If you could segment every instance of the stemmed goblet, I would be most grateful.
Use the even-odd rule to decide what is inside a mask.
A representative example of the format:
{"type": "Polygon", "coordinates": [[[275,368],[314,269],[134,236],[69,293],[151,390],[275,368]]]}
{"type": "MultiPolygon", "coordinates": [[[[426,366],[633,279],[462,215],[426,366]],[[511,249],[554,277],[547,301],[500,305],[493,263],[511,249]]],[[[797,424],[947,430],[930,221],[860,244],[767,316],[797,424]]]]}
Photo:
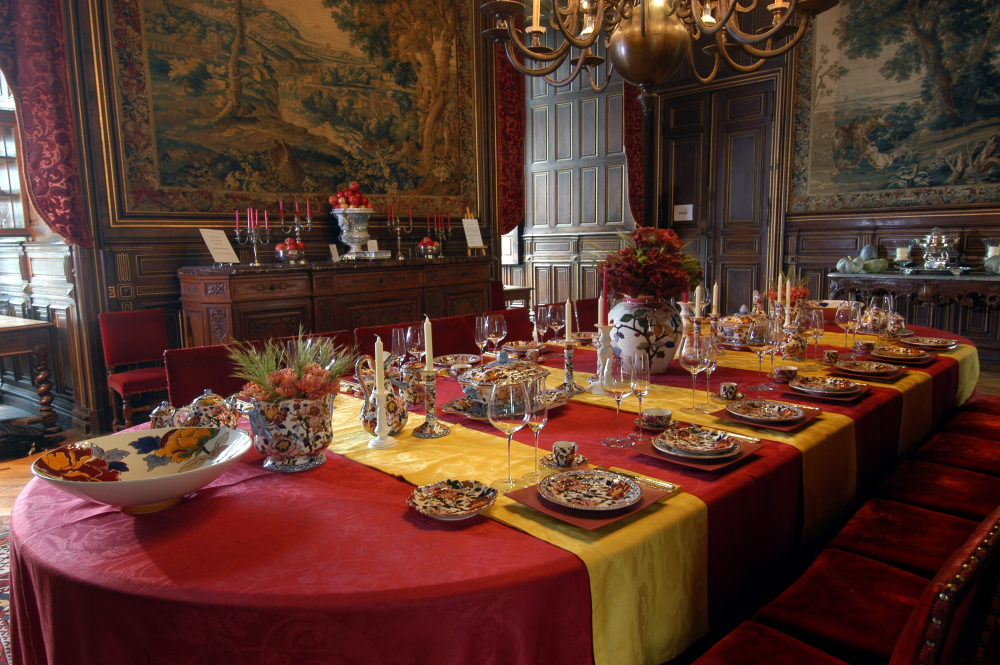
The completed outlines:
{"type": "Polygon", "coordinates": [[[548,396],[545,378],[540,378],[528,383],[529,416],[527,424],[534,434],[535,441],[534,464],[534,470],[524,475],[523,480],[532,483],[536,483],[542,478],[538,466],[539,437],[541,431],[547,423],[548,417],[548,396]]]}
{"type": "Polygon", "coordinates": [[[538,334],[539,342],[544,342],[549,328],[548,317],[548,306],[544,305],[540,305],[536,308],[535,315],[534,325],[538,334]]]}
{"type": "Polygon", "coordinates": [[[820,309],[806,310],[803,323],[804,329],[803,333],[807,340],[807,361],[808,359],[808,342],[815,340],[815,353],[816,357],[814,361],[800,368],[803,371],[817,371],[823,368],[817,364],[819,360],[819,340],[824,336],[824,317],[823,310],[820,309]]]}
{"type": "Polygon", "coordinates": [[[608,359],[601,370],[601,384],[603,389],[614,397],[616,401],[617,425],[617,435],[613,437],[607,437],[602,440],[603,445],[616,448],[632,446],[633,442],[630,438],[621,436],[620,421],[620,408],[622,400],[632,393],[632,374],[630,369],[624,364],[619,356],[615,354],[608,359]]]}
{"type": "Polygon", "coordinates": [[[772,385],[763,381],[762,366],[764,356],[769,352],[773,345],[772,329],[769,321],[756,320],[747,332],[747,336],[746,343],[750,350],[758,354],[759,359],[758,384],[749,387],[749,389],[760,391],[770,390],[774,389],[772,385]]]}
{"type": "MultiPolygon", "coordinates": [[[[649,393],[650,387],[650,376],[649,355],[643,351],[632,356],[631,373],[631,383],[632,393],[637,396],[639,403],[639,418],[641,422],[643,414],[643,398],[649,393]]],[[[633,439],[637,442],[643,442],[644,438],[641,427],[635,433],[629,434],[629,438],[633,439]]]]}
{"type": "Polygon", "coordinates": [[[406,335],[407,330],[402,327],[392,329],[392,353],[397,358],[398,366],[401,371],[407,360],[406,335]]]}
{"type": "Polygon", "coordinates": [[[487,335],[489,340],[493,345],[493,353],[497,355],[499,343],[506,337],[508,332],[506,322],[503,316],[499,314],[491,314],[486,317],[487,325],[487,335]]]}
{"type": "Polygon", "coordinates": [[[480,350],[481,364],[485,364],[485,352],[489,342],[489,333],[487,321],[487,317],[483,316],[477,316],[475,323],[475,342],[480,350]]]}
{"type": "Polygon", "coordinates": [[[499,384],[494,385],[488,404],[488,417],[491,424],[507,436],[507,478],[494,481],[490,485],[504,493],[523,487],[527,487],[527,483],[522,480],[515,480],[512,476],[512,439],[514,434],[524,428],[530,420],[530,406],[528,394],[525,384],[518,383],[505,385],[499,384]]]}
{"type": "Polygon", "coordinates": [[[565,306],[561,304],[548,305],[547,319],[549,327],[554,332],[554,339],[558,339],[558,333],[565,325],[565,306]]]}
{"type": "Polygon", "coordinates": [[[698,414],[703,413],[697,404],[696,387],[698,374],[706,369],[708,363],[706,345],[703,336],[695,332],[689,332],[684,335],[677,355],[680,366],[692,374],[692,406],[680,410],[685,414],[698,414]]]}
{"type": "Polygon", "coordinates": [[[835,316],[835,323],[845,331],[845,347],[850,347],[852,353],[851,357],[857,359],[856,345],[849,345],[848,340],[848,335],[853,332],[855,343],[856,339],[857,330],[860,324],[863,303],[851,301],[843,301],[838,307],[835,316]]]}
{"type": "Polygon", "coordinates": [[[706,393],[707,401],[698,405],[698,408],[707,413],[713,411],[717,408],[711,401],[711,376],[718,366],[717,358],[718,352],[717,342],[713,334],[709,334],[702,337],[705,347],[706,365],[704,372],[706,375],[706,393]]]}
{"type": "Polygon", "coordinates": [[[423,357],[425,350],[423,331],[423,324],[409,326],[406,335],[406,348],[410,355],[414,355],[415,359],[419,360],[423,357]]]}

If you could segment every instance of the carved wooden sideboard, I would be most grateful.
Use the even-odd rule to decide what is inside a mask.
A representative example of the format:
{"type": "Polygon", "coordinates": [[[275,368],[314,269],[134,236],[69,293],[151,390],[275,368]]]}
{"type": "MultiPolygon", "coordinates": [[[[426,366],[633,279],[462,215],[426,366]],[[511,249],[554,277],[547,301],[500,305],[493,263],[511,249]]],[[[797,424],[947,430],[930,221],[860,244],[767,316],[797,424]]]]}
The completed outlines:
{"type": "Polygon", "coordinates": [[[1000,277],[985,273],[967,274],[959,276],[918,274],[906,275],[893,272],[874,274],[855,274],[831,273],[827,275],[830,298],[840,298],[852,295],[867,299],[874,295],[889,293],[904,297],[905,302],[896,303],[899,309],[910,323],[934,327],[967,336],[976,343],[984,356],[992,358],[1000,354],[1000,277]]]}
{"type": "Polygon", "coordinates": [[[418,259],[384,261],[324,262],[301,266],[278,265],[222,267],[192,267],[179,269],[185,346],[198,346],[293,335],[302,327],[307,331],[326,332],[419,320],[426,314],[432,318],[482,313],[490,309],[491,257],[446,257],[434,260],[418,259]]]}

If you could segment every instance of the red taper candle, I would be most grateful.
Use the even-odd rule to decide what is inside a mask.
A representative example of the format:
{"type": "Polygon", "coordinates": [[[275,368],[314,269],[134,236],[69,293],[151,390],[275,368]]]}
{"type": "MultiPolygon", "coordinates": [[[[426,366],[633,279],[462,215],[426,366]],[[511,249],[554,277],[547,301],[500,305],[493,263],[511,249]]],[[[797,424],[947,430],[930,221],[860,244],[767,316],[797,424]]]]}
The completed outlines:
{"type": "Polygon", "coordinates": [[[279,201],[279,209],[280,221],[284,223],[284,204],[283,199],[279,201]]]}
{"type": "Polygon", "coordinates": [[[235,219],[235,228],[238,232],[240,229],[240,214],[238,209],[236,210],[235,219]]]}

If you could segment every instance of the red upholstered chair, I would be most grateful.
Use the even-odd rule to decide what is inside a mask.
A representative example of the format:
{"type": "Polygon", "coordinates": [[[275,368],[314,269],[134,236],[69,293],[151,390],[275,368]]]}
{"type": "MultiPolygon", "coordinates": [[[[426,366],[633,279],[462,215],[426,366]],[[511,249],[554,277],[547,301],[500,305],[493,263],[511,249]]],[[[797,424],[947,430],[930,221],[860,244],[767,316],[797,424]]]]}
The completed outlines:
{"type": "Polygon", "coordinates": [[[504,339],[503,342],[518,341],[529,341],[533,339],[533,335],[534,325],[530,318],[531,312],[531,308],[524,307],[501,310],[487,313],[486,315],[495,314],[503,316],[506,322],[507,328],[507,335],[504,339]]]}
{"type": "Polygon", "coordinates": [[[503,283],[499,281],[491,281],[491,298],[490,305],[492,310],[500,310],[506,308],[506,302],[503,283]]]}
{"type": "Polygon", "coordinates": [[[595,332],[597,323],[598,307],[599,298],[590,298],[588,299],[581,299],[574,302],[574,329],[578,332],[595,332]]]}
{"type": "Polygon", "coordinates": [[[354,334],[354,340],[359,355],[374,355],[375,347],[376,337],[381,337],[384,347],[387,351],[391,351],[392,339],[392,330],[396,328],[407,328],[412,325],[416,325],[422,322],[405,323],[359,328],[355,329],[354,334]]]}
{"type": "Polygon", "coordinates": [[[465,315],[432,320],[433,346],[435,356],[458,353],[479,354],[479,349],[475,342],[475,315],[465,315]]]}
{"type": "MultiPolygon", "coordinates": [[[[876,663],[894,665],[995,662],[982,654],[994,654],[999,642],[996,629],[997,590],[1000,577],[1000,508],[993,511],[949,556],[930,581],[869,558],[831,548],[825,551],[798,581],[754,616],[754,621],[744,623],[695,662],[699,665],[790,665],[800,663],[876,663]]],[[[925,522],[911,524],[919,530],[925,522]]]]}
{"type": "Polygon", "coordinates": [[[164,353],[169,347],[164,311],[160,309],[143,310],[100,314],[99,318],[105,361],[108,373],[108,384],[111,391],[114,416],[113,428],[117,431],[133,425],[132,418],[135,412],[152,411],[152,403],[137,409],[131,404],[132,398],[142,394],[166,390],[168,384],[164,366],[144,367],[118,372],[119,367],[157,362],[162,363],[164,353]],[[121,415],[124,420],[122,425],[114,393],[121,398],[121,415]]]}
{"type": "Polygon", "coordinates": [[[914,453],[914,458],[925,461],[967,470],[1000,478],[1000,442],[982,438],[947,432],[934,435],[914,453]]]}
{"type": "Polygon", "coordinates": [[[246,381],[235,376],[236,368],[229,356],[229,350],[238,344],[219,345],[168,350],[164,355],[166,370],[168,393],[170,403],[175,406],[183,406],[204,393],[204,389],[211,389],[214,393],[226,397],[239,391],[246,381]]]}
{"type": "Polygon", "coordinates": [[[967,410],[962,409],[941,427],[940,431],[967,435],[998,442],[1000,442],[1000,416],[988,412],[967,410]]]}
{"type": "Polygon", "coordinates": [[[902,462],[892,474],[876,490],[877,498],[900,502],[955,516],[977,521],[985,519],[1000,503],[1000,479],[984,474],[926,461],[912,459],[902,462]]]}

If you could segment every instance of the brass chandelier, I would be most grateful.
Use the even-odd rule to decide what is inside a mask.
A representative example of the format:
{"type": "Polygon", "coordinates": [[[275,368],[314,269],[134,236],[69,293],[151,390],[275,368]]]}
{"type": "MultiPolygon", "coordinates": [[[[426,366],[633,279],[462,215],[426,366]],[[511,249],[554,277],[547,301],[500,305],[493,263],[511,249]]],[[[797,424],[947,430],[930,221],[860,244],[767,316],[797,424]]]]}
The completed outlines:
{"type": "Polygon", "coordinates": [[[599,92],[605,89],[615,69],[625,81],[639,87],[648,95],[652,87],[666,81],[687,57],[696,78],[704,84],[716,78],[723,64],[738,72],[752,72],[764,65],[769,59],[783,55],[799,43],[813,17],[837,5],[840,0],[774,0],[767,7],[773,17],[771,25],[754,32],[744,32],[740,26],[740,16],[756,10],[758,0],[742,5],[736,0],[554,0],[548,27],[541,20],[541,0],[533,0],[531,21],[522,32],[515,27],[516,18],[526,11],[525,3],[520,0],[487,0],[481,4],[481,11],[493,19],[493,26],[484,30],[484,35],[503,44],[511,64],[527,76],[541,77],[551,86],[560,87],[570,84],[586,70],[590,86],[599,92]],[[702,37],[714,37],[715,42],[704,50],[714,58],[714,66],[708,75],[702,76],[694,66],[693,43],[702,37]],[[600,38],[611,62],[602,81],[595,80],[595,69],[606,61],[593,51],[600,38]],[[544,45],[545,34],[550,27],[564,38],[557,48],[544,45]],[[571,71],[564,79],[557,79],[552,76],[569,57],[571,71]],[[755,59],[750,65],[741,64],[733,57],[739,51],[755,59]],[[580,54],[570,58],[574,47],[580,54]],[[521,38],[528,35],[528,44],[521,38]]]}

